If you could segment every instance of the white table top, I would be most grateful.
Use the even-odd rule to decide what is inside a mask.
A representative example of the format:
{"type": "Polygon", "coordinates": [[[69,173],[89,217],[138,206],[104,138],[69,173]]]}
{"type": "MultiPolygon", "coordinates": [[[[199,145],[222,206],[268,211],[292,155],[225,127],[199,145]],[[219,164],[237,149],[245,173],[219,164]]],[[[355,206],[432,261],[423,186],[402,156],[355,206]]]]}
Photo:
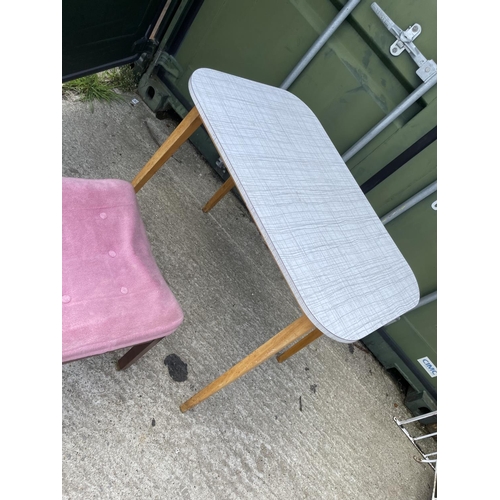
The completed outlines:
{"type": "Polygon", "coordinates": [[[416,306],[419,300],[419,289],[412,271],[364,195],[315,115],[301,100],[287,91],[209,69],[197,69],[189,81],[190,93],[205,126],[258,227],[303,311],[320,331],[339,342],[353,342],[371,333],[416,306]]]}

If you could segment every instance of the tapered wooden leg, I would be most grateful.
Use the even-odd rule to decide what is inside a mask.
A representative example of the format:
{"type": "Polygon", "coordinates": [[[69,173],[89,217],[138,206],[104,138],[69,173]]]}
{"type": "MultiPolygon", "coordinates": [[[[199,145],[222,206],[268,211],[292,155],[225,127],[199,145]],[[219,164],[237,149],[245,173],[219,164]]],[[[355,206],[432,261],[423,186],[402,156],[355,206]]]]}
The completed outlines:
{"type": "Polygon", "coordinates": [[[229,177],[206,204],[203,208],[202,211],[205,213],[209,212],[234,186],[235,188],[235,183],[232,177],[229,177]]]}
{"type": "Polygon", "coordinates": [[[193,108],[171,134],[136,176],[132,182],[136,194],[144,185],[159,169],[179,148],[192,134],[201,124],[202,120],[196,107],[193,108]]]}
{"type": "Polygon", "coordinates": [[[116,364],[118,370],[124,370],[127,368],[149,351],[153,347],[163,339],[164,337],[145,343],[139,344],[133,347],[118,360],[116,364]]]}
{"type": "Polygon", "coordinates": [[[302,316],[277,334],[218,378],[181,405],[180,410],[184,412],[192,408],[210,396],[237,379],[269,358],[298,338],[311,330],[314,326],[306,316],[302,316]]]}
{"type": "Polygon", "coordinates": [[[317,329],[315,329],[307,335],[280,355],[277,357],[277,361],[281,363],[311,343],[318,338],[324,334],[317,329]]]}

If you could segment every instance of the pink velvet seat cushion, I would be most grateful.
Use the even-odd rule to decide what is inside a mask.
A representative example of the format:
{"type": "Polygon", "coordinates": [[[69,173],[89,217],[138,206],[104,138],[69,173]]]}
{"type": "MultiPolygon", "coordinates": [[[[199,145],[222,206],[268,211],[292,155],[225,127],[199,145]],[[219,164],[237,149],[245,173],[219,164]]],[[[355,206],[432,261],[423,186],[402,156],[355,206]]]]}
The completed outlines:
{"type": "Polygon", "coordinates": [[[150,341],[171,334],[183,321],[183,312],[162,276],[154,259],[141,217],[132,185],[126,181],[112,179],[98,180],[63,178],[62,183],[62,265],[62,323],[63,327],[62,344],[62,358],[64,362],[150,341]]]}

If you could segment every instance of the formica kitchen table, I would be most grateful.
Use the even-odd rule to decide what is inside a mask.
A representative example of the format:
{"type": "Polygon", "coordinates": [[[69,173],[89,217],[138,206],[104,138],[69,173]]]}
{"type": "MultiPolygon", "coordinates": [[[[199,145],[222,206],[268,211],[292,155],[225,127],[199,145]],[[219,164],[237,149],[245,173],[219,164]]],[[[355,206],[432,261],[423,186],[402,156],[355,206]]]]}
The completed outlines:
{"type": "Polygon", "coordinates": [[[413,272],[364,195],[317,118],[301,100],[288,91],[213,70],[202,68],[195,71],[189,80],[189,90],[195,106],[188,114],[132,182],[137,192],[194,131],[203,123],[231,176],[211,206],[234,185],[239,192],[304,314],[199,392],[181,406],[182,411],[188,410],[295,341],[307,334],[314,337],[324,334],[339,342],[351,343],[362,338],[416,306],[419,299],[419,290],[413,272]]]}

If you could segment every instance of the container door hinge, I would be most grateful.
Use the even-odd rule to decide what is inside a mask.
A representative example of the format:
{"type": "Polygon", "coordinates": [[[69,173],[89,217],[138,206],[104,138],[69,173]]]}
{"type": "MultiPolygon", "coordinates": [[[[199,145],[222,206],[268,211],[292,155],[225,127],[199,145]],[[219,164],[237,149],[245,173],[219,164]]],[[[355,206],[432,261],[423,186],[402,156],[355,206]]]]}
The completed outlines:
{"type": "Polygon", "coordinates": [[[426,59],[413,42],[419,35],[422,31],[421,25],[417,23],[414,24],[404,31],[395,24],[384,11],[380,8],[376,2],[372,2],[371,8],[389,31],[396,37],[396,41],[390,46],[390,52],[392,56],[398,56],[406,50],[410,55],[419,68],[416,72],[419,77],[425,82],[430,78],[437,74],[437,64],[432,60],[426,59]]]}
{"type": "Polygon", "coordinates": [[[185,72],[182,67],[177,61],[174,57],[166,52],[162,51],[155,61],[155,70],[157,71],[159,67],[163,68],[168,74],[171,79],[175,81],[185,72]]]}
{"type": "Polygon", "coordinates": [[[134,71],[137,75],[141,76],[144,74],[152,60],[158,46],[158,42],[153,39],[147,39],[143,38],[134,43],[132,50],[140,54],[139,58],[138,58],[134,64],[134,71]]]}

